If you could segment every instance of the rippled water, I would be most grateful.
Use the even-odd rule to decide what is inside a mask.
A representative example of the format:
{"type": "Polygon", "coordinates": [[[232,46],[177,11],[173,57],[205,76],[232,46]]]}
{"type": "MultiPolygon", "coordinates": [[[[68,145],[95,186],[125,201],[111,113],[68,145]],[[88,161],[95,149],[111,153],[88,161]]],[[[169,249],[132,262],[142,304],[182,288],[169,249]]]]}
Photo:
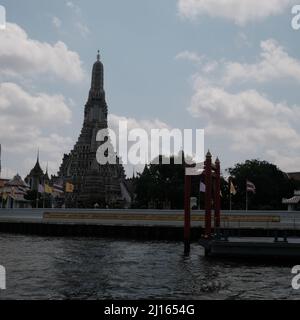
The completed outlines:
{"type": "Polygon", "coordinates": [[[203,257],[203,251],[199,245],[193,244],[190,258],[185,258],[182,253],[183,247],[181,243],[119,241],[104,239],[65,238],[45,238],[26,236],[0,235],[0,264],[6,267],[7,273],[7,291],[0,291],[0,299],[153,299],[175,299],[300,299],[300,292],[291,289],[291,266],[267,266],[237,262],[211,261],[203,257]]]}

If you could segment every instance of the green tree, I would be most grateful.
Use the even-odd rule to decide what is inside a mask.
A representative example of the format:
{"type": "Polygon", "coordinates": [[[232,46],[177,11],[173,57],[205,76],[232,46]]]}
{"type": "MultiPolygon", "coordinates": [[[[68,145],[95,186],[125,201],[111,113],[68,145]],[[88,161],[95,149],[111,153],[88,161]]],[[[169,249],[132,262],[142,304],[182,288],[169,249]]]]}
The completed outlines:
{"type": "Polygon", "coordinates": [[[163,202],[169,202],[172,209],[183,208],[184,180],[184,171],[185,173],[184,165],[175,164],[175,157],[168,158],[164,157],[165,161],[166,159],[171,163],[167,165],[162,164],[162,156],[160,156],[159,164],[151,164],[146,166],[142,174],[139,175],[136,184],[136,206],[140,208],[148,208],[149,203],[151,202],[155,203],[155,206],[159,208],[163,208],[163,202]]]}
{"type": "Polygon", "coordinates": [[[265,161],[255,160],[249,160],[244,163],[236,165],[228,170],[230,174],[233,178],[233,182],[237,189],[237,194],[232,197],[233,209],[245,209],[246,189],[246,181],[248,180],[255,184],[256,188],[256,194],[249,193],[249,209],[256,210],[278,210],[286,208],[282,204],[282,199],[287,198],[292,196],[295,189],[299,188],[299,183],[289,179],[289,177],[276,166],[265,161]]]}
{"type": "MultiPolygon", "coordinates": [[[[185,172],[185,164],[177,164],[180,156],[167,158],[162,156],[159,157],[159,164],[152,163],[146,166],[142,174],[139,175],[136,182],[136,202],[134,208],[147,209],[150,203],[155,204],[155,208],[162,209],[164,203],[168,202],[171,209],[184,209],[184,194],[185,172]],[[171,164],[166,165],[161,163],[163,158],[171,164]]],[[[191,197],[195,197],[199,198],[199,189],[200,177],[198,176],[192,178],[192,182],[191,197]]],[[[204,198],[202,194],[201,202],[203,208],[204,198]]]]}

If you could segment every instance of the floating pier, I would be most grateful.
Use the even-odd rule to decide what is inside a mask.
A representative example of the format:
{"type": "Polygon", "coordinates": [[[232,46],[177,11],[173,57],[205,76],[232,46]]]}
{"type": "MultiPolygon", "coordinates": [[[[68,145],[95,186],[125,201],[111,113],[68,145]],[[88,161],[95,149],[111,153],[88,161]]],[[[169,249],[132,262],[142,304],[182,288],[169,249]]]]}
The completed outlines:
{"type": "Polygon", "coordinates": [[[300,260],[300,238],[289,238],[285,237],[281,239],[274,237],[276,238],[240,238],[218,239],[213,239],[209,240],[205,239],[200,239],[200,244],[204,247],[206,256],[220,258],[233,258],[254,259],[275,260],[279,261],[284,260],[300,260]]]}

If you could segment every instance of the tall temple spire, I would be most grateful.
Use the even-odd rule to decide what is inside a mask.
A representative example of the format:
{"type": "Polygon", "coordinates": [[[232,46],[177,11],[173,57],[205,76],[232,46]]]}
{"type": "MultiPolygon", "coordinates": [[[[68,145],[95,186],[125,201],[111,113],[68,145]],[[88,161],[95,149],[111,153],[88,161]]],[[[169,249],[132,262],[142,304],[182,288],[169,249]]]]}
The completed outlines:
{"type": "Polygon", "coordinates": [[[34,175],[37,176],[35,175],[43,176],[44,174],[42,168],[41,170],[40,161],[40,151],[38,148],[37,156],[37,160],[35,165],[33,169],[31,170],[30,175],[34,175]]]}
{"type": "Polygon", "coordinates": [[[40,153],[40,151],[38,147],[37,156],[37,163],[39,163],[40,153]]]}
{"type": "Polygon", "coordinates": [[[95,204],[99,204],[103,209],[108,205],[114,207],[120,207],[124,206],[124,199],[128,198],[128,194],[125,189],[126,185],[124,168],[119,159],[115,165],[100,165],[97,161],[97,151],[101,143],[96,138],[99,130],[108,129],[108,108],[105,97],[104,84],[104,69],[99,50],[92,69],[91,86],[88,100],[84,108],[84,120],[80,135],[73,149],[69,154],[64,156],[63,161],[58,174],[59,178],[65,183],[72,183],[75,191],[71,194],[66,194],[65,202],[67,207],[94,208],[95,204]]]}
{"type": "Polygon", "coordinates": [[[90,97],[92,98],[96,98],[101,96],[104,92],[104,68],[102,63],[100,60],[100,52],[98,49],[97,59],[98,60],[94,63],[92,73],[92,79],[91,84],[90,97]]]}
{"type": "Polygon", "coordinates": [[[44,177],[44,181],[48,183],[50,180],[48,172],[48,161],[47,164],[46,171],[44,177]]]}

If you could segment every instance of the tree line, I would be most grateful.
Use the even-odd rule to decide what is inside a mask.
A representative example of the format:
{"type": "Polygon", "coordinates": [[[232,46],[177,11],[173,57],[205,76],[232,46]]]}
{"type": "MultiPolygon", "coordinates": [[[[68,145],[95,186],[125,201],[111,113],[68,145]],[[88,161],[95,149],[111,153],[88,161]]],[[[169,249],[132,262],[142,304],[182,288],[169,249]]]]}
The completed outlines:
{"type": "MultiPolygon", "coordinates": [[[[246,186],[246,180],[250,181],[255,184],[256,188],[255,194],[248,194],[248,206],[249,210],[282,210],[287,208],[282,203],[282,198],[289,198],[293,196],[295,190],[300,189],[300,182],[289,178],[287,174],[280,170],[277,166],[266,161],[254,160],[249,160],[243,163],[238,163],[234,167],[227,169],[221,180],[222,204],[222,209],[227,211],[230,207],[230,187],[228,180],[229,175],[236,190],[236,194],[231,196],[232,210],[245,210],[246,186]]],[[[184,209],[184,186],[185,164],[176,164],[176,157],[169,157],[170,165],[163,165],[160,160],[159,163],[146,165],[143,172],[136,177],[135,182],[135,191],[136,197],[133,207],[143,209],[151,208],[162,209],[184,209]]],[[[204,209],[204,194],[200,192],[200,179],[204,182],[204,178],[198,176],[192,178],[192,197],[197,197],[200,201],[200,208],[204,209]]]]}

